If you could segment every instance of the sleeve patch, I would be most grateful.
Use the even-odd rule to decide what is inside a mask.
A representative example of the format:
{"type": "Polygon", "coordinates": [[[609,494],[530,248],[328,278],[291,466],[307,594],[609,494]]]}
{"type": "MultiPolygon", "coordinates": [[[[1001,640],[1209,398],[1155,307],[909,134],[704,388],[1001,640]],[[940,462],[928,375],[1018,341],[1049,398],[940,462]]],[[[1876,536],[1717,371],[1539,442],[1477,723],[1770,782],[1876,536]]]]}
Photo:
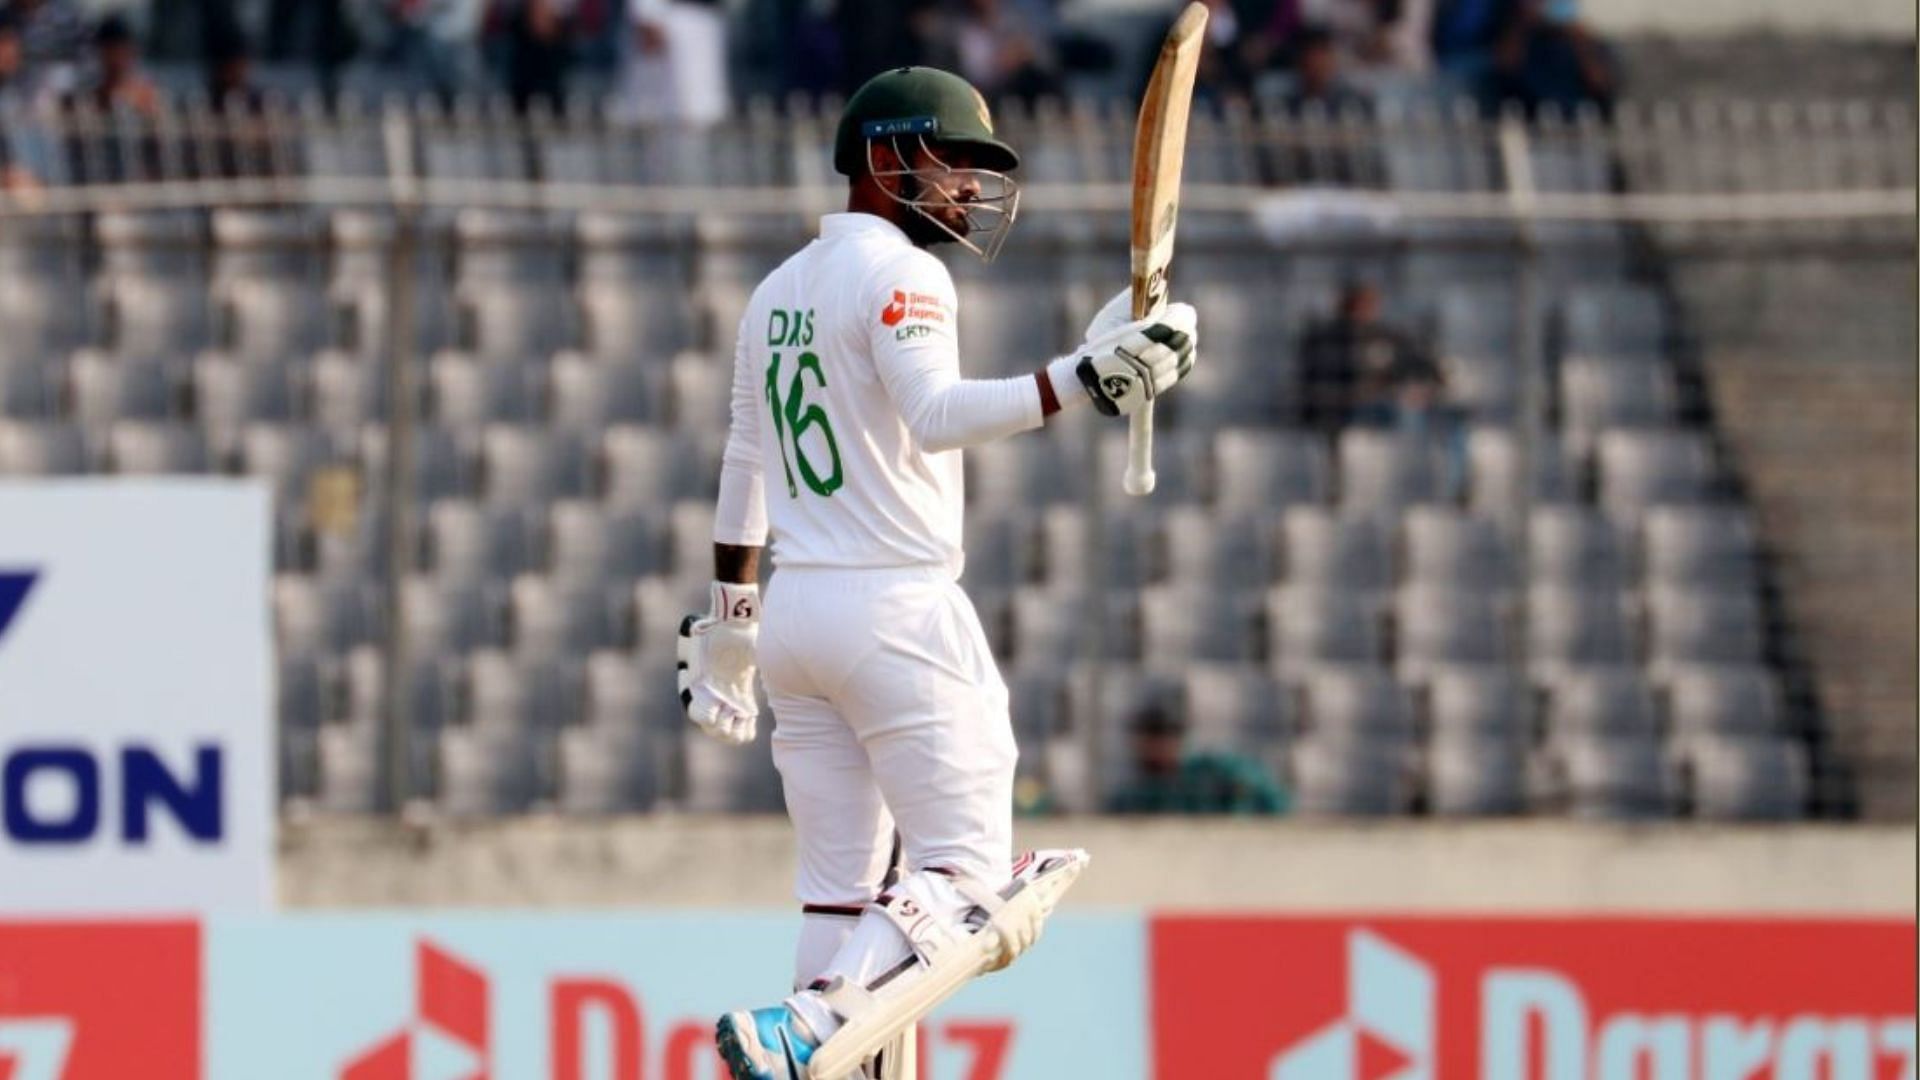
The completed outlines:
{"type": "Polygon", "coordinates": [[[897,290],[893,290],[889,301],[882,310],[879,317],[882,325],[891,328],[898,327],[904,322],[943,324],[949,322],[950,312],[945,301],[938,295],[897,290]]]}

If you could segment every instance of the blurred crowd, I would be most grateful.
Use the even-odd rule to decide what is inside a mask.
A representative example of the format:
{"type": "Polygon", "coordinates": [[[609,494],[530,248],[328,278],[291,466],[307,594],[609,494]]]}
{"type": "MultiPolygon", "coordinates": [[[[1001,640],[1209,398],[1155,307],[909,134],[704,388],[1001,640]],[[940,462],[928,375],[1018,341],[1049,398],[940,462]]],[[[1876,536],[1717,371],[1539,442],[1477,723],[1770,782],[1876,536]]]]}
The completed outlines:
{"type": "MultiPolygon", "coordinates": [[[[258,99],[260,68],[330,95],[344,88],[436,94],[449,101],[466,94],[506,93],[519,109],[565,110],[579,96],[602,98],[619,118],[705,124],[721,118],[745,95],[845,94],[883,68],[916,62],[955,69],[995,98],[1132,93],[1143,81],[1164,28],[1184,3],[1166,0],[1164,12],[1103,11],[1100,4],[1055,0],[7,0],[0,4],[0,99],[90,100],[105,106],[151,111],[160,99],[149,65],[164,71],[170,91],[200,86],[215,103],[258,99]]],[[[1382,84],[1416,84],[1475,98],[1488,108],[1608,105],[1616,89],[1616,65],[1580,15],[1579,0],[1204,0],[1212,11],[1198,92],[1212,100],[1258,100],[1290,108],[1365,112],[1382,84]]]]}

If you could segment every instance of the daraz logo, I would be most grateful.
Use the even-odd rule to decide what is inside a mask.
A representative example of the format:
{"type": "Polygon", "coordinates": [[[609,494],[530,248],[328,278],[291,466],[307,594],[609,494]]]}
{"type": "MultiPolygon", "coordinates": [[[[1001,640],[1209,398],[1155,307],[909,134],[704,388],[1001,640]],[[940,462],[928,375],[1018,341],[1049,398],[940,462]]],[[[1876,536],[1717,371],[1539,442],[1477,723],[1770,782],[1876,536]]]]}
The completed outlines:
{"type": "Polygon", "coordinates": [[[489,985],[485,973],[424,939],[416,944],[416,982],[414,1015],[389,1036],[361,1052],[341,1070],[338,1080],[489,1080],[489,985]]]}
{"type": "Polygon", "coordinates": [[[893,291],[892,296],[892,301],[884,308],[880,318],[883,325],[890,327],[896,326],[905,318],[907,311],[907,294],[902,291],[893,291]]]}
{"type": "Polygon", "coordinates": [[[1435,1037],[1434,974],[1420,959],[1372,933],[1356,929],[1347,938],[1348,989],[1345,1015],[1280,1053],[1271,1063],[1268,1080],[1432,1080],[1435,1037]]]}
{"type": "Polygon", "coordinates": [[[38,571],[10,571],[0,570],[0,638],[4,638],[10,626],[21,612],[40,575],[38,571]]]}

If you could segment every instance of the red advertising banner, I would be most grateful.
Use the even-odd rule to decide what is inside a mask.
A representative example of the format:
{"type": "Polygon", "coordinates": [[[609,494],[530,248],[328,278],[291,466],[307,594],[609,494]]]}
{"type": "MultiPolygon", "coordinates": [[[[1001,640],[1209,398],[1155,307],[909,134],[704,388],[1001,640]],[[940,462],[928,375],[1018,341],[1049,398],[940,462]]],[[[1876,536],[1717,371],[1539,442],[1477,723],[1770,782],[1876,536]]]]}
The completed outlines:
{"type": "Polygon", "coordinates": [[[1913,921],[1590,919],[1155,917],[1149,927],[1155,1076],[1236,1080],[1913,1080],[1915,1074],[1916,935],[1913,921]]]}
{"type": "Polygon", "coordinates": [[[193,922],[0,923],[0,1080],[196,1080],[201,1074],[201,933],[193,922]]]}

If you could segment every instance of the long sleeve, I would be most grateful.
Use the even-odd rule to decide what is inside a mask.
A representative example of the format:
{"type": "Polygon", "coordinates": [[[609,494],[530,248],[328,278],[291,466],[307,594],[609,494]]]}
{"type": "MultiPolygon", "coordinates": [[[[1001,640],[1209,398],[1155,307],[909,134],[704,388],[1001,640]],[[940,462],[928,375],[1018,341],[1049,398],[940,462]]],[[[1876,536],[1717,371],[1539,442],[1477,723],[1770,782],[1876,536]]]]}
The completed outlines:
{"type": "Polygon", "coordinates": [[[1043,419],[1038,390],[1031,376],[971,381],[960,376],[956,328],[957,296],[950,275],[938,260],[921,251],[912,251],[885,265],[866,285],[871,347],[878,374],[920,448],[931,454],[977,445],[1040,426],[1043,419]]]}
{"type": "Polygon", "coordinates": [[[724,449],[714,528],[714,542],[739,546],[764,547],[768,531],[760,442],[760,402],[756,379],[748,361],[744,323],[737,333],[730,407],[730,429],[724,449]]]}

